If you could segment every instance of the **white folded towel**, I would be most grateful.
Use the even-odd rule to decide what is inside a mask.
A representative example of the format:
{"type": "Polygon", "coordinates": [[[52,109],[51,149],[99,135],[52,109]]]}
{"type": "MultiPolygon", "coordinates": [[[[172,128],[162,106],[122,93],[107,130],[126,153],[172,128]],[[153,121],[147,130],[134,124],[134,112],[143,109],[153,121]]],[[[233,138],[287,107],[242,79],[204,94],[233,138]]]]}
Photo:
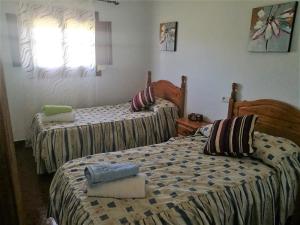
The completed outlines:
{"type": "Polygon", "coordinates": [[[41,113],[41,118],[42,122],[46,122],[44,123],[51,122],[74,122],[75,120],[75,114],[72,110],[72,112],[56,114],[55,115],[47,116],[43,113],[41,113]]]}
{"type": "Polygon", "coordinates": [[[145,182],[146,180],[145,175],[141,174],[137,174],[139,175],[135,176],[118,180],[110,182],[105,183],[101,183],[91,186],[87,184],[87,195],[90,197],[97,197],[118,198],[145,198],[146,194],[145,186],[145,182]]]}

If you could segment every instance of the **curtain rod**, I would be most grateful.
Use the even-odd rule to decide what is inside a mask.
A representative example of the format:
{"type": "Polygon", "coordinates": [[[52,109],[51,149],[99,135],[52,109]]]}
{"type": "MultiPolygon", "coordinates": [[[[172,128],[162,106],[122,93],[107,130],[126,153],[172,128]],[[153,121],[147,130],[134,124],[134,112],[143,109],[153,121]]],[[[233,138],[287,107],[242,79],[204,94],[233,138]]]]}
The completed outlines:
{"type": "Polygon", "coordinates": [[[119,5],[120,3],[116,0],[97,0],[100,1],[108,3],[111,3],[115,5],[119,5]]]}

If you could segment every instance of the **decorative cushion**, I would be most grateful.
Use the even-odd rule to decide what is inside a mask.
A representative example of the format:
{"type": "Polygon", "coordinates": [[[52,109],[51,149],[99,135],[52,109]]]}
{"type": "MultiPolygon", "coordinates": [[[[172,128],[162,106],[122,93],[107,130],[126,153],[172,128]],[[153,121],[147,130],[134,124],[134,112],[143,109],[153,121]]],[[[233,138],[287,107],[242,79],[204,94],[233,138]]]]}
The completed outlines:
{"type": "Polygon", "coordinates": [[[139,92],[134,96],[131,102],[131,110],[135,112],[140,111],[150,106],[155,103],[155,99],[153,91],[153,88],[150,86],[149,85],[146,89],[139,92]]]}
{"type": "Polygon", "coordinates": [[[210,124],[199,128],[198,129],[195,134],[200,134],[206,137],[209,137],[210,135],[213,124],[210,124]]]}
{"type": "Polygon", "coordinates": [[[215,121],[211,129],[211,133],[204,149],[204,154],[214,155],[233,156],[238,157],[247,156],[255,152],[252,147],[253,141],[253,135],[255,123],[258,117],[254,115],[248,115],[246,116],[236,117],[232,119],[219,120],[215,121]]]}

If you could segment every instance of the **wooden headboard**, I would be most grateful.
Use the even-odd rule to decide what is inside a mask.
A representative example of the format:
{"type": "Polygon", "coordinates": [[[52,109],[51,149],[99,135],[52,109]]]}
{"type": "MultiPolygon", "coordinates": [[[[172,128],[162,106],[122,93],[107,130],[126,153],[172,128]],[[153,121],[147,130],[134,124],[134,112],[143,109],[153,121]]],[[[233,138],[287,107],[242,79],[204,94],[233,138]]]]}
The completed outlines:
{"type": "Polygon", "coordinates": [[[186,76],[182,76],[181,79],[181,87],[178,87],[169,81],[165,80],[161,80],[154,82],[151,81],[151,73],[149,70],[148,73],[147,86],[151,85],[153,88],[155,97],[159,97],[165,99],[172,102],[178,107],[179,111],[179,117],[183,117],[184,115],[185,100],[186,88],[186,80],[187,80],[186,76]]]}
{"type": "Polygon", "coordinates": [[[254,114],[258,116],[258,120],[254,129],[271,135],[283,137],[287,138],[291,140],[300,145],[300,110],[295,107],[283,102],[277,100],[269,99],[262,99],[251,101],[237,101],[236,96],[238,89],[238,85],[235,83],[233,83],[231,97],[229,103],[228,114],[228,118],[230,118],[243,115],[254,114]]]}

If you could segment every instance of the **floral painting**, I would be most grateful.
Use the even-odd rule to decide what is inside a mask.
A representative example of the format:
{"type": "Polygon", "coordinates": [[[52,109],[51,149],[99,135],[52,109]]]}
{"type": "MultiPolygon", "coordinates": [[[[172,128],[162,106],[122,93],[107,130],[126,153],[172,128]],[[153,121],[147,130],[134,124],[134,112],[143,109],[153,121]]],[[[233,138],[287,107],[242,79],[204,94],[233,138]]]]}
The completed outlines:
{"type": "Polygon", "coordinates": [[[163,51],[176,51],[177,39],[177,22],[171,22],[167,23],[164,23],[160,24],[160,50],[163,51]]]}
{"type": "Polygon", "coordinates": [[[250,30],[249,44],[248,49],[253,52],[289,52],[290,50],[292,36],[297,7],[297,2],[287,2],[289,3],[278,4],[269,6],[254,8],[252,12],[252,16],[250,30]]]}

